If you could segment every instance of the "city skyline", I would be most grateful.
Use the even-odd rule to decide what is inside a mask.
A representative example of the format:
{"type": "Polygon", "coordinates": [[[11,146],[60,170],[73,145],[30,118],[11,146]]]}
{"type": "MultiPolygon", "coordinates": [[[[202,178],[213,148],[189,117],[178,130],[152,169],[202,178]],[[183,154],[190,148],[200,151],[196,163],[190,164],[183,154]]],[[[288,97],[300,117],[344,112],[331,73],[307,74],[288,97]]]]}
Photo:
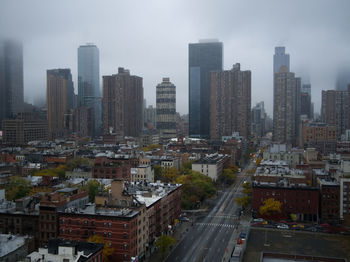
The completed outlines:
{"type": "Polygon", "coordinates": [[[101,52],[100,87],[102,83],[102,76],[113,74],[119,66],[128,68],[144,78],[145,97],[150,104],[155,105],[155,95],[154,88],[162,76],[169,76],[178,87],[177,98],[179,113],[188,113],[188,92],[187,47],[189,43],[205,38],[217,38],[225,44],[224,69],[231,68],[234,63],[239,62],[252,71],[252,105],[261,100],[266,101],[266,111],[271,117],[273,87],[271,55],[275,46],[285,46],[292,58],[290,70],[301,76],[303,81],[312,83],[312,96],[315,103],[315,112],[319,112],[321,103],[321,90],[334,89],[337,81],[337,71],[350,68],[349,56],[350,52],[349,39],[346,29],[349,19],[346,11],[350,4],[346,1],[338,1],[336,6],[330,1],[313,1],[306,3],[302,1],[280,4],[273,1],[264,2],[252,1],[251,5],[226,1],[200,6],[195,2],[190,4],[180,1],[173,3],[164,3],[157,1],[139,4],[140,10],[135,12],[133,8],[134,2],[126,3],[112,3],[105,5],[88,1],[84,3],[85,12],[79,14],[79,20],[75,19],[82,2],[78,1],[67,8],[64,1],[59,4],[34,1],[20,1],[24,7],[18,10],[16,1],[4,1],[0,13],[0,38],[18,38],[23,40],[24,54],[24,84],[25,100],[31,102],[40,95],[44,98],[45,84],[45,71],[50,68],[71,68],[75,87],[77,89],[77,61],[76,48],[85,43],[92,42],[98,46],[101,52]],[[118,15],[110,17],[111,10],[118,10],[118,15]],[[111,35],[111,30],[116,26],[118,34],[111,35]],[[179,13],[179,19],[173,19],[172,13],[179,13]],[[64,8],[65,20],[60,19],[64,8]],[[271,11],[275,14],[272,20],[271,11]],[[118,26],[124,24],[128,26],[118,26]]]}

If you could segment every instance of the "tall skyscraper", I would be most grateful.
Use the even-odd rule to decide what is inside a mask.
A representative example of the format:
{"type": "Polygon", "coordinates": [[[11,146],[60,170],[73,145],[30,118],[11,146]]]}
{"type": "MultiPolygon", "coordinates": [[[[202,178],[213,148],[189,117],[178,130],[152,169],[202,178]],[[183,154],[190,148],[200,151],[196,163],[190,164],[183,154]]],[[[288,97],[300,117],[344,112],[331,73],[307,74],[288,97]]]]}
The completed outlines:
{"type": "Polygon", "coordinates": [[[101,108],[101,94],[99,82],[99,50],[96,45],[90,44],[79,46],[78,51],[78,106],[84,106],[93,108],[94,124],[94,130],[93,134],[96,136],[101,134],[102,123],[101,120],[102,115],[101,108]]]}
{"type": "Polygon", "coordinates": [[[321,110],[322,120],[326,123],[331,126],[335,126],[337,130],[337,135],[339,139],[343,133],[345,134],[346,129],[350,129],[350,86],[348,86],[348,90],[344,91],[332,90],[322,91],[322,101],[321,110]]]}
{"type": "Polygon", "coordinates": [[[105,135],[111,132],[116,133],[122,136],[129,136],[138,137],[141,135],[143,126],[143,91],[142,78],[137,76],[131,75],[129,71],[123,68],[118,68],[118,74],[107,76],[103,76],[103,96],[102,100],[103,108],[103,128],[105,135]]]}
{"type": "Polygon", "coordinates": [[[211,72],[210,111],[210,138],[214,140],[221,140],[222,136],[227,136],[232,135],[233,132],[239,132],[240,135],[248,139],[250,138],[251,108],[251,71],[241,71],[239,62],[233,66],[232,70],[211,72]]]}
{"type": "Polygon", "coordinates": [[[261,137],[265,135],[265,125],[266,113],[264,107],[264,103],[263,101],[258,103],[253,107],[252,112],[251,118],[252,120],[252,132],[257,138],[261,137]]]}
{"type": "Polygon", "coordinates": [[[61,138],[67,136],[69,132],[72,128],[71,126],[72,114],[71,110],[73,107],[73,100],[74,90],[71,72],[70,73],[70,69],[54,69],[50,70],[47,70],[47,109],[48,131],[50,139],[61,138]]]}
{"type": "Polygon", "coordinates": [[[156,101],[157,123],[157,128],[160,132],[161,137],[166,139],[169,138],[173,138],[177,136],[176,127],[176,86],[172,83],[171,83],[169,78],[163,78],[162,83],[158,84],[156,88],[156,101]]]}
{"type": "Polygon", "coordinates": [[[189,44],[189,136],[192,137],[209,138],[210,134],[210,124],[208,120],[210,104],[210,71],[221,71],[223,67],[223,44],[215,40],[207,40],[189,44]]]}
{"type": "Polygon", "coordinates": [[[295,74],[290,72],[286,66],[282,66],[279,70],[279,72],[274,74],[274,94],[273,117],[273,140],[279,143],[285,143],[295,145],[297,144],[298,132],[299,132],[300,112],[300,97],[301,79],[295,77],[295,74]]]}
{"type": "Polygon", "coordinates": [[[0,39],[0,129],[2,120],[14,117],[18,113],[23,111],[24,96],[23,83],[23,54],[22,43],[10,40],[6,40],[2,41],[0,39]]]}
{"type": "Polygon", "coordinates": [[[302,85],[301,94],[301,110],[300,114],[302,115],[306,115],[308,119],[312,119],[313,117],[312,111],[311,94],[311,85],[309,84],[304,84],[302,85]]]}
{"type": "Polygon", "coordinates": [[[275,53],[273,57],[273,66],[274,74],[279,72],[279,71],[282,66],[286,66],[289,71],[290,69],[290,58],[289,54],[286,54],[285,51],[285,47],[275,47],[275,53]]]}

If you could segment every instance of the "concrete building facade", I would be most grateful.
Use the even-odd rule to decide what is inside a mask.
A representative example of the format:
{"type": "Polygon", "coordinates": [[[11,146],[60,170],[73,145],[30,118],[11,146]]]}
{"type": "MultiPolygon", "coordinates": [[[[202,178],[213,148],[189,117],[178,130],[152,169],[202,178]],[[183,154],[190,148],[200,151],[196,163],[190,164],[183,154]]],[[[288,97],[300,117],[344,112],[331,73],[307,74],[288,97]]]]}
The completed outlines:
{"type": "Polygon", "coordinates": [[[127,136],[140,137],[142,133],[143,123],[143,91],[142,78],[137,76],[130,75],[130,71],[120,67],[117,74],[109,76],[103,76],[103,97],[102,101],[103,107],[103,129],[105,134],[113,132],[122,134],[122,136],[127,136]]]}
{"type": "Polygon", "coordinates": [[[162,83],[158,84],[156,88],[156,113],[157,121],[156,125],[158,130],[160,131],[160,136],[165,139],[175,138],[177,134],[176,131],[176,86],[172,83],[171,83],[169,78],[163,78],[162,83]]]}
{"type": "Polygon", "coordinates": [[[275,72],[274,79],[274,93],[273,116],[273,139],[275,142],[296,145],[299,131],[300,113],[300,90],[301,80],[300,78],[296,78],[294,73],[290,72],[286,66],[282,66],[277,74],[275,72]]]}
{"type": "Polygon", "coordinates": [[[235,132],[237,132],[248,140],[250,138],[251,108],[251,71],[241,71],[239,62],[233,66],[232,70],[211,72],[210,74],[211,78],[210,101],[210,138],[214,140],[221,140],[222,137],[231,135],[235,132]]]}

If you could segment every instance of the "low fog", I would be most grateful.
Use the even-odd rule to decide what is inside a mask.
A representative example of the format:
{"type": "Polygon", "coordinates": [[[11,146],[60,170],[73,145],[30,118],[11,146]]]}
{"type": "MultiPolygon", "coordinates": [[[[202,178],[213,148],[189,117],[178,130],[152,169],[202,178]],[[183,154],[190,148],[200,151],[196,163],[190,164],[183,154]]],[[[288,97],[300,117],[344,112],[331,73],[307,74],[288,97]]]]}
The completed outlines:
{"type": "Polygon", "coordinates": [[[252,70],[252,107],[257,102],[264,100],[268,114],[272,115],[273,88],[272,83],[272,66],[274,47],[281,45],[286,46],[286,52],[290,54],[291,70],[303,78],[303,83],[312,83],[312,99],[315,104],[315,112],[319,112],[321,100],[321,90],[334,89],[338,75],[350,75],[350,36],[349,32],[350,18],[350,0],[302,0],[292,1],[270,0],[244,1],[222,0],[217,1],[195,0],[114,1],[64,0],[56,1],[22,0],[2,0],[0,4],[0,38],[15,38],[23,41],[24,61],[24,83],[25,101],[32,102],[45,95],[46,85],[46,70],[54,68],[71,68],[74,80],[75,89],[77,93],[77,49],[80,44],[95,43],[100,50],[100,76],[116,73],[119,66],[130,69],[131,73],[143,77],[145,98],[148,104],[155,104],[155,86],[167,75],[177,87],[177,111],[183,114],[188,112],[188,44],[204,38],[216,38],[224,43],[224,69],[230,69],[234,63],[240,62],[242,70],[252,70]]]}

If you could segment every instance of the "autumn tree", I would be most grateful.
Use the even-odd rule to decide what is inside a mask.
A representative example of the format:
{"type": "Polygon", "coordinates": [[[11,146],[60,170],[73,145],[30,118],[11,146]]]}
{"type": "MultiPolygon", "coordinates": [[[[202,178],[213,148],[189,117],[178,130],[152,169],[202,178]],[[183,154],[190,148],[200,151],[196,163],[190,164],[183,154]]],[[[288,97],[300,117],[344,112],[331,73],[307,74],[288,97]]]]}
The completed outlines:
{"type": "Polygon", "coordinates": [[[106,262],[113,261],[112,256],[114,252],[114,248],[113,248],[106,242],[104,240],[102,236],[95,234],[93,235],[92,235],[88,238],[88,242],[92,243],[103,244],[104,244],[104,246],[102,254],[102,258],[103,262],[106,262]]]}
{"type": "Polygon", "coordinates": [[[10,179],[9,184],[5,187],[6,195],[6,199],[10,201],[14,200],[27,196],[31,190],[32,187],[30,183],[25,179],[21,177],[16,176],[12,176],[10,179]]]}
{"type": "Polygon", "coordinates": [[[175,167],[169,167],[171,168],[163,169],[162,172],[162,176],[164,181],[167,182],[175,183],[177,178],[179,177],[180,173],[175,167]]]}
{"type": "Polygon", "coordinates": [[[183,174],[177,178],[176,182],[182,184],[182,207],[185,209],[191,209],[195,208],[197,204],[212,196],[216,193],[216,189],[212,180],[212,179],[204,175],[199,172],[193,171],[192,170],[187,174],[183,174]]]}
{"type": "Polygon", "coordinates": [[[264,216],[270,216],[278,214],[282,213],[281,212],[281,203],[273,198],[269,198],[265,200],[263,205],[259,207],[259,213],[264,216]]]}
{"type": "Polygon", "coordinates": [[[164,255],[170,247],[172,245],[175,243],[175,239],[172,237],[165,234],[164,234],[160,236],[155,243],[155,246],[158,248],[160,253],[161,253],[162,257],[164,257],[164,255]]]}
{"type": "Polygon", "coordinates": [[[252,188],[250,183],[248,182],[244,182],[242,186],[243,188],[242,193],[243,191],[244,196],[235,199],[235,200],[238,205],[243,207],[247,207],[251,204],[252,194],[252,188]]]}
{"type": "Polygon", "coordinates": [[[102,184],[98,181],[93,179],[94,180],[90,180],[87,184],[88,194],[89,198],[89,202],[93,203],[95,201],[95,197],[97,194],[98,193],[104,190],[104,185],[102,184]]]}

